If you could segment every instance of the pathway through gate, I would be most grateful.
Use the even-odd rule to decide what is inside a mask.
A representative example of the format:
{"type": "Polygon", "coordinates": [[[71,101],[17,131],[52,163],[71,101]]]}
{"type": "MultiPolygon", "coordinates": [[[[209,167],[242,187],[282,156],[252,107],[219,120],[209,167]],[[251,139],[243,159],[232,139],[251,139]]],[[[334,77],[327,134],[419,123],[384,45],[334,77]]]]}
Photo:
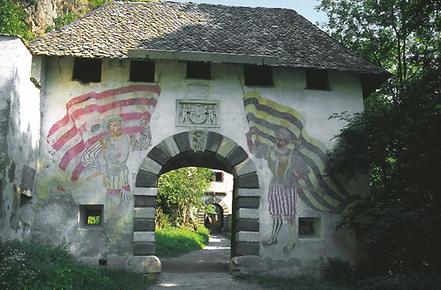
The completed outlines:
{"type": "Polygon", "coordinates": [[[219,234],[210,236],[209,244],[202,250],[190,252],[179,257],[171,258],[162,258],[162,272],[160,275],[159,282],[151,288],[152,290],[159,289],[208,289],[212,290],[219,289],[251,289],[255,290],[262,289],[259,285],[242,280],[237,280],[229,273],[230,251],[230,240],[224,236],[219,234]]]}

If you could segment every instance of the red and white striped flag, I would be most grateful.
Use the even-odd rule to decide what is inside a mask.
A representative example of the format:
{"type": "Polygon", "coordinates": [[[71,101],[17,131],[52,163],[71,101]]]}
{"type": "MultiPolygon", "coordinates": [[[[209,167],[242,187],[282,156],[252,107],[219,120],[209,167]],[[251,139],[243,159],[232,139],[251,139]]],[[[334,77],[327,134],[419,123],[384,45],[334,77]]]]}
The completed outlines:
{"type": "Polygon", "coordinates": [[[46,139],[52,148],[51,152],[56,160],[60,160],[58,164],[61,169],[71,175],[71,180],[76,182],[85,168],[81,163],[81,156],[83,152],[92,146],[97,142],[109,135],[104,120],[107,116],[118,115],[122,121],[122,130],[124,134],[134,134],[141,133],[145,126],[149,122],[157,103],[157,99],[160,93],[160,87],[149,85],[133,85],[105,91],[99,93],[91,92],[73,98],[68,101],[66,105],[66,114],[50,128],[46,139]]]}

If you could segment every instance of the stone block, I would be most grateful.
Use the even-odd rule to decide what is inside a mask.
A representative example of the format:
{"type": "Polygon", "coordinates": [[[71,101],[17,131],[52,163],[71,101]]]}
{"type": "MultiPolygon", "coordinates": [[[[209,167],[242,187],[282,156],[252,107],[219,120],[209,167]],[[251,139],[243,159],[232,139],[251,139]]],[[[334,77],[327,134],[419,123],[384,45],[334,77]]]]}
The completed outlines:
{"type": "Polygon", "coordinates": [[[236,200],[236,204],[238,208],[252,208],[256,209],[259,207],[260,199],[259,197],[238,197],[236,200]]]}
{"type": "Polygon", "coordinates": [[[188,132],[183,132],[173,136],[174,139],[180,151],[181,152],[185,152],[191,150],[190,138],[188,132]]]}
{"type": "Polygon", "coordinates": [[[155,174],[151,172],[148,172],[140,170],[137,175],[136,178],[136,187],[142,187],[146,188],[151,187],[156,187],[157,185],[158,176],[155,174]]]}
{"type": "Polygon", "coordinates": [[[223,139],[223,136],[217,133],[212,132],[208,132],[206,146],[206,151],[217,152],[218,149],[223,139]]]}
{"type": "Polygon", "coordinates": [[[236,217],[240,219],[256,219],[258,220],[260,215],[259,210],[255,209],[242,208],[238,209],[236,213],[236,217]]]}
{"type": "Polygon", "coordinates": [[[134,232],[133,235],[133,241],[136,242],[155,242],[155,232],[151,231],[149,232],[134,232]]]}
{"type": "Polygon", "coordinates": [[[242,188],[238,188],[236,191],[236,196],[239,197],[260,197],[261,195],[261,190],[259,189],[254,189],[242,188]]]}
{"type": "Polygon", "coordinates": [[[133,242],[133,255],[138,256],[146,256],[155,254],[155,243],[153,242],[133,242]]]}
{"type": "Polygon", "coordinates": [[[161,147],[167,152],[170,157],[173,157],[179,154],[180,152],[180,150],[175,141],[172,137],[169,137],[162,141],[159,145],[161,147]]]}
{"type": "Polygon", "coordinates": [[[154,219],[155,217],[155,209],[153,208],[135,208],[134,211],[134,217],[137,218],[145,218],[154,219]]]}
{"type": "Polygon", "coordinates": [[[239,231],[237,234],[236,241],[239,242],[246,242],[255,243],[259,243],[259,232],[255,231],[239,231]]]}
{"type": "Polygon", "coordinates": [[[234,167],[233,172],[236,175],[234,176],[239,176],[249,174],[257,171],[254,163],[250,158],[245,159],[245,160],[238,164],[234,167]]]}
{"type": "Polygon", "coordinates": [[[155,224],[154,219],[135,218],[134,221],[134,231],[154,231],[155,227],[155,224]]]}
{"type": "Polygon", "coordinates": [[[236,227],[237,231],[248,231],[255,232],[259,231],[259,220],[257,219],[248,219],[240,218],[237,222],[237,223],[236,227]]]}
{"type": "Polygon", "coordinates": [[[233,167],[241,163],[248,158],[248,154],[244,151],[244,149],[239,146],[236,146],[226,157],[232,167],[233,167]]]}
{"type": "Polygon", "coordinates": [[[245,242],[237,241],[235,247],[235,256],[257,255],[259,255],[260,246],[258,242],[245,242]]]}
{"type": "Polygon", "coordinates": [[[230,267],[231,273],[235,276],[239,276],[258,275],[263,273],[268,270],[268,266],[266,262],[262,257],[255,255],[247,255],[245,256],[233,257],[230,263],[230,267]]]}
{"type": "Polygon", "coordinates": [[[236,143],[231,140],[232,139],[227,138],[223,138],[223,139],[217,150],[217,154],[225,158],[236,146],[236,143]]]}
{"type": "Polygon", "coordinates": [[[151,188],[135,187],[134,191],[134,195],[145,196],[157,196],[157,188],[151,188]]]}
{"type": "Polygon", "coordinates": [[[134,206],[139,208],[142,207],[155,207],[156,203],[156,196],[137,195],[135,195],[134,198],[134,206]]]}
{"type": "Polygon", "coordinates": [[[242,188],[259,188],[259,180],[257,175],[255,172],[244,175],[242,175],[236,178],[237,187],[242,188]]]}
{"type": "Polygon", "coordinates": [[[134,256],[129,259],[126,268],[126,270],[132,271],[137,273],[146,274],[151,274],[160,273],[161,271],[161,263],[158,257],[151,255],[149,256],[134,256]]]}
{"type": "Polygon", "coordinates": [[[147,172],[151,172],[155,174],[159,174],[161,170],[162,166],[158,163],[152,159],[148,157],[146,157],[143,161],[139,169],[147,172]]]}
{"type": "Polygon", "coordinates": [[[150,158],[162,166],[165,165],[168,160],[169,160],[170,156],[163,148],[159,146],[155,146],[148,154],[149,159],[150,158]]]}

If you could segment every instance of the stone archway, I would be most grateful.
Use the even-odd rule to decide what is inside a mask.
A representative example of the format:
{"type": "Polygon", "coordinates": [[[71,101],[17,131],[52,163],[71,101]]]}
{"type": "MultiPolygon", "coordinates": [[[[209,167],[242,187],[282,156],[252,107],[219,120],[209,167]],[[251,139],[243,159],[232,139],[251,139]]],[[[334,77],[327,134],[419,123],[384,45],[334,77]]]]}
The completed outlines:
{"type": "Polygon", "coordinates": [[[260,197],[259,182],[254,163],[248,156],[244,149],[231,139],[214,132],[198,130],[183,132],[167,138],[151,149],[141,166],[137,175],[134,200],[133,256],[146,256],[155,254],[155,207],[157,192],[157,182],[160,175],[174,169],[189,166],[207,167],[221,169],[234,175],[234,182],[232,212],[233,218],[231,244],[231,257],[247,255],[259,255],[259,209],[260,197]]]}

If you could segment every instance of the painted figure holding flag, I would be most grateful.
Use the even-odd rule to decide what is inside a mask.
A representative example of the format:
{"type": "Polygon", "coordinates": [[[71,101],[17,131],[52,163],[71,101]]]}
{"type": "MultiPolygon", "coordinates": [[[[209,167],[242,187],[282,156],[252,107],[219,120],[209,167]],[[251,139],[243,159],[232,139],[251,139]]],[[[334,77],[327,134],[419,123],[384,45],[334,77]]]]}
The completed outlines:
{"type": "MultiPolygon", "coordinates": [[[[302,180],[306,183],[310,183],[308,176],[309,168],[296,148],[291,149],[289,145],[293,143],[291,133],[285,128],[281,127],[275,133],[275,139],[274,144],[269,145],[259,142],[256,138],[255,128],[251,128],[247,135],[248,145],[252,153],[258,158],[265,158],[273,175],[270,184],[268,195],[269,210],[272,221],[272,228],[270,238],[262,243],[266,246],[276,244],[278,235],[280,231],[284,221],[286,221],[290,238],[290,240],[283,250],[286,252],[295,248],[295,241],[294,239],[296,227],[296,206],[297,194],[303,191],[300,181],[302,180]]],[[[299,141],[296,146],[299,146],[299,141]]]]}

